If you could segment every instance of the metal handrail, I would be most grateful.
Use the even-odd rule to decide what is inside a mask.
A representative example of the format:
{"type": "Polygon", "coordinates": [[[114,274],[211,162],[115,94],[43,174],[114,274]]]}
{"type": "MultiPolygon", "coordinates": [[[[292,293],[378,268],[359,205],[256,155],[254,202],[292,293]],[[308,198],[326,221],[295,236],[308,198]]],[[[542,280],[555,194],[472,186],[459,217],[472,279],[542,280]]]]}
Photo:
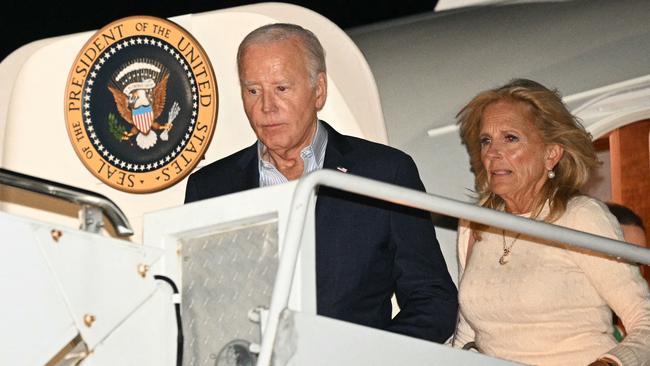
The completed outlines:
{"type": "Polygon", "coordinates": [[[74,203],[99,208],[109,220],[115,228],[117,235],[125,237],[133,235],[133,230],[126,216],[115,203],[108,198],[104,196],[94,192],[32,176],[1,168],[0,169],[0,184],[16,187],[25,190],[50,196],[65,200],[74,203]]]}
{"type": "Polygon", "coordinates": [[[467,203],[394,185],[330,170],[320,170],[311,173],[300,179],[295,190],[286,230],[285,241],[280,259],[266,325],[263,335],[257,366],[270,365],[271,357],[281,313],[287,306],[308,208],[319,186],[326,186],[393,203],[456,217],[479,223],[497,227],[556,242],[564,243],[572,246],[589,249],[632,262],[650,264],[650,250],[623,242],[543,222],[533,220],[481,207],[467,203]]]}

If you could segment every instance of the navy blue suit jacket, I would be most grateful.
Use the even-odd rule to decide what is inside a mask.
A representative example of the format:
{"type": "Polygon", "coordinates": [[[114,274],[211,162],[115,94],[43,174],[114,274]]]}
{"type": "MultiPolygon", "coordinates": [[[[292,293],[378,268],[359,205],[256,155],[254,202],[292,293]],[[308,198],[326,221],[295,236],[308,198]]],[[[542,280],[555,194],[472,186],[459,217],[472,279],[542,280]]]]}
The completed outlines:
{"type": "MultiPolygon", "coordinates": [[[[323,187],[319,190],[316,207],[316,269],[318,313],[325,316],[438,342],[444,342],[454,331],[458,304],[456,288],[451,279],[437,241],[429,213],[323,187]],[[394,291],[401,310],[395,318],[391,319],[391,297],[394,291]]],[[[407,154],[387,146],[340,134],[323,122],[328,134],[324,169],[346,168],[348,173],[423,191],[425,191],[414,162],[407,154]]],[[[190,175],[188,180],[185,199],[186,203],[259,187],[257,144],[249,147],[209,165],[190,175]]]]}

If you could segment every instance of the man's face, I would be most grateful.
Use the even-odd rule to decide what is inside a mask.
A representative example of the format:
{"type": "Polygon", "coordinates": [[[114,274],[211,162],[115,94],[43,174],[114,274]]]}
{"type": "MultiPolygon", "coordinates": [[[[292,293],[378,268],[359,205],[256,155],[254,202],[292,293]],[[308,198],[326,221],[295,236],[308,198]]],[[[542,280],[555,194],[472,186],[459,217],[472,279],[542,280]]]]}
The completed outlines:
{"type": "Polygon", "coordinates": [[[293,39],[270,43],[253,44],[247,47],[242,56],[240,67],[240,84],[244,109],[251,125],[257,136],[269,150],[276,152],[299,151],[310,143],[316,127],[316,113],[323,107],[326,97],[326,76],[323,72],[318,75],[315,85],[311,83],[301,41],[293,39]]]}

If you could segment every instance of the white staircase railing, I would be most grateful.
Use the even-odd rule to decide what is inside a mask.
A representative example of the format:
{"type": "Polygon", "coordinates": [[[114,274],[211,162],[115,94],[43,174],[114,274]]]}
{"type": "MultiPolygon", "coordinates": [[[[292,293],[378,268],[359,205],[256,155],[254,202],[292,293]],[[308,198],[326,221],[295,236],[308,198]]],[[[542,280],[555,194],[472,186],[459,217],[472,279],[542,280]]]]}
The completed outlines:
{"type": "Polygon", "coordinates": [[[329,170],[321,170],[309,174],[301,178],[295,191],[284,244],[275,281],[266,327],[264,331],[257,366],[270,365],[274,345],[281,313],[287,306],[304,226],[311,200],[315,198],[318,186],[325,186],[403,205],[501,228],[540,238],[604,253],[614,257],[636,263],[650,264],[650,249],[628,244],[623,242],[554,225],[484,208],[471,204],[369,179],[329,170]]]}
{"type": "Polygon", "coordinates": [[[117,235],[122,236],[129,236],[133,235],[133,230],[126,216],[117,205],[108,198],[100,194],[75,187],[16,172],[2,168],[0,168],[0,184],[4,184],[10,186],[37,193],[50,196],[81,205],[81,212],[80,216],[81,220],[80,228],[85,231],[98,232],[102,225],[101,214],[105,214],[116,230],[117,235]]]}

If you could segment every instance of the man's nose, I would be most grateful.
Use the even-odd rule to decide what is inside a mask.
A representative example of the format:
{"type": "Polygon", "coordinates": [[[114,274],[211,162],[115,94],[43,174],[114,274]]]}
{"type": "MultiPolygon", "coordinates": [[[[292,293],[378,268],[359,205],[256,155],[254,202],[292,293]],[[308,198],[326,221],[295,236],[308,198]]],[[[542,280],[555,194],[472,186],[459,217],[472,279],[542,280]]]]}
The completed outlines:
{"type": "Polygon", "coordinates": [[[275,111],[276,107],[276,97],[270,92],[264,92],[262,95],[262,110],[265,112],[271,112],[275,111]]]}

